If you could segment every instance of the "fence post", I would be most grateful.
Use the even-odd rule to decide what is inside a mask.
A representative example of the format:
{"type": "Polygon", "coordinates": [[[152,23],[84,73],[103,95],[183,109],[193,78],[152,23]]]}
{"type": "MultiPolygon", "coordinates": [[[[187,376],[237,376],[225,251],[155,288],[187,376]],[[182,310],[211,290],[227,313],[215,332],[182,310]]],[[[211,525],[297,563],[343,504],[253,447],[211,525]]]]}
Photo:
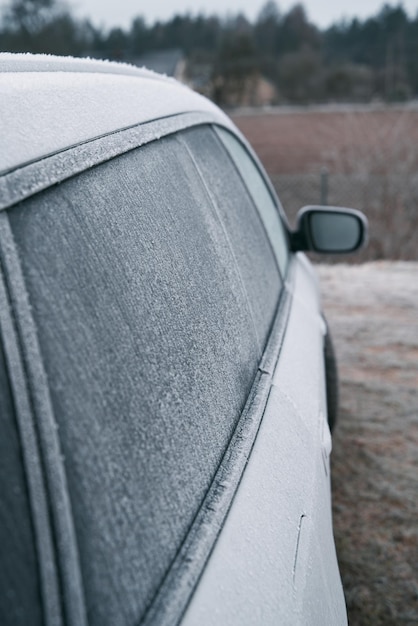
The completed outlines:
{"type": "Polygon", "coordinates": [[[320,204],[325,206],[328,205],[328,193],[329,173],[327,167],[323,166],[321,170],[320,179],[320,204]]]}

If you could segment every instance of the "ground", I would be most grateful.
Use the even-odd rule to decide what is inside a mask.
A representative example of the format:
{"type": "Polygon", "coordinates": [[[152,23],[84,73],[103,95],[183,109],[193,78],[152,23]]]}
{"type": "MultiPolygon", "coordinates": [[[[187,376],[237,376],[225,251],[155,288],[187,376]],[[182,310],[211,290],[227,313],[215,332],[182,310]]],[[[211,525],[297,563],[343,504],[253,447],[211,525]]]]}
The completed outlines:
{"type": "Polygon", "coordinates": [[[317,265],[321,277],[324,309],[329,320],[339,361],[341,393],[339,422],[334,435],[333,466],[333,509],[336,544],[348,609],[350,626],[410,625],[418,624],[418,323],[418,263],[378,262],[355,266],[341,265],[317,265]]]}

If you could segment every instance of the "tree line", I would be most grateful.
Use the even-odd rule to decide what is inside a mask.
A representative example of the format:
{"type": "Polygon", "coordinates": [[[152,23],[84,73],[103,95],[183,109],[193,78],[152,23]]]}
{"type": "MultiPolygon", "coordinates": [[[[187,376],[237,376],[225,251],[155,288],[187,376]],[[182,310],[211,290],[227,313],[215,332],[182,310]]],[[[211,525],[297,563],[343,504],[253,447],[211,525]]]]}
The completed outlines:
{"type": "Polygon", "coordinates": [[[9,0],[0,17],[0,51],[46,53],[93,57],[134,62],[146,53],[180,48],[187,61],[186,78],[222,105],[243,103],[250,87],[256,85],[261,78],[273,87],[273,101],[287,103],[302,103],[337,101],[367,102],[373,99],[400,101],[418,96],[418,14],[411,19],[401,5],[385,5],[376,15],[364,20],[355,19],[340,22],[323,31],[308,20],[303,4],[297,4],[287,12],[282,12],[274,0],[267,1],[253,23],[241,15],[222,19],[214,15],[176,15],[168,21],[157,21],[149,26],[141,15],[133,19],[129,27],[104,30],[93,25],[90,21],[77,19],[63,0],[9,0]]]}

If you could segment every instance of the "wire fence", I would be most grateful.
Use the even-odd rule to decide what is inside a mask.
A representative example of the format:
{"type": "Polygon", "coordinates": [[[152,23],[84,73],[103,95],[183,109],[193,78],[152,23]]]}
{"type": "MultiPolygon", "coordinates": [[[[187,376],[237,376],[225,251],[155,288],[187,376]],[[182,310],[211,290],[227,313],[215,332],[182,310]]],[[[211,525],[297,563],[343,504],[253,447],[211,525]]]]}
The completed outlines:
{"type": "Polygon", "coordinates": [[[368,260],[388,259],[397,260],[418,260],[418,172],[372,174],[333,174],[324,169],[316,173],[273,175],[271,178],[292,227],[294,227],[298,210],[303,206],[321,204],[355,208],[363,211],[369,220],[369,246],[359,254],[352,257],[341,257],[337,260],[357,262],[368,260]]]}

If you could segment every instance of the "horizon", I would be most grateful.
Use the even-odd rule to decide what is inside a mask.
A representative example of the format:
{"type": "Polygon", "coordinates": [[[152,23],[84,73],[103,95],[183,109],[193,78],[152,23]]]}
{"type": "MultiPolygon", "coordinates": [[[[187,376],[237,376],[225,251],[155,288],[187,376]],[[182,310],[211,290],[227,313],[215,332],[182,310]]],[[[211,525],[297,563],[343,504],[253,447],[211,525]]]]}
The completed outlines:
{"type": "MultiPolygon", "coordinates": [[[[100,0],[72,0],[63,3],[77,19],[87,19],[96,27],[103,28],[107,30],[118,27],[126,29],[136,17],[142,17],[148,26],[154,24],[158,21],[167,22],[177,15],[183,16],[188,14],[194,17],[201,15],[206,17],[214,15],[222,19],[243,14],[250,22],[254,23],[266,1],[242,0],[229,0],[226,11],[224,0],[196,0],[191,8],[191,0],[159,0],[158,4],[145,3],[137,0],[119,0],[118,4],[104,3],[100,0]]],[[[299,3],[292,0],[283,0],[276,3],[281,13],[284,14],[297,4],[302,4],[306,12],[309,21],[322,30],[339,23],[357,18],[362,21],[375,16],[387,5],[393,7],[402,6],[410,18],[415,18],[418,14],[418,0],[405,0],[401,2],[386,2],[379,0],[339,0],[331,5],[327,0],[308,0],[299,3]]],[[[0,9],[4,10],[11,0],[0,0],[0,9]]]]}
{"type": "MultiPolygon", "coordinates": [[[[127,28],[135,17],[142,17],[148,26],[158,21],[167,22],[175,16],[188,14],[195,16],[202,14],[207,17],[213,15],[222,19],[242,13],[250,22],[254,22],[266,2],[250,0],[229,0],[226,10],[224,0],[197,0],[192,4],[190,0],[159,0],[158,4],[143,3],[137,0],[119,0],[117,6],[113,4],[104,4],[99,0],[79,0],[70,4],[77,16],[87,16],[93,23],[102,25],[106,28],[120,27],[127,28]]],[[[350,21],[356,18],[363,21],[378,14],[387,3],[391,6],[402,6],[409,16],[413,18],[418,14],[418,0],[405,0],[401,2],[387,2],[380,0],[338,0],[332,4],[327,0],[308,0],[300,2],[292,0],[283,0],[276,2],[281,13],[286,13],[297,4],[302,4],[306,12],[309,21],[321,29],[326,29],[332,25],[346,20],[350,21]]]]}

